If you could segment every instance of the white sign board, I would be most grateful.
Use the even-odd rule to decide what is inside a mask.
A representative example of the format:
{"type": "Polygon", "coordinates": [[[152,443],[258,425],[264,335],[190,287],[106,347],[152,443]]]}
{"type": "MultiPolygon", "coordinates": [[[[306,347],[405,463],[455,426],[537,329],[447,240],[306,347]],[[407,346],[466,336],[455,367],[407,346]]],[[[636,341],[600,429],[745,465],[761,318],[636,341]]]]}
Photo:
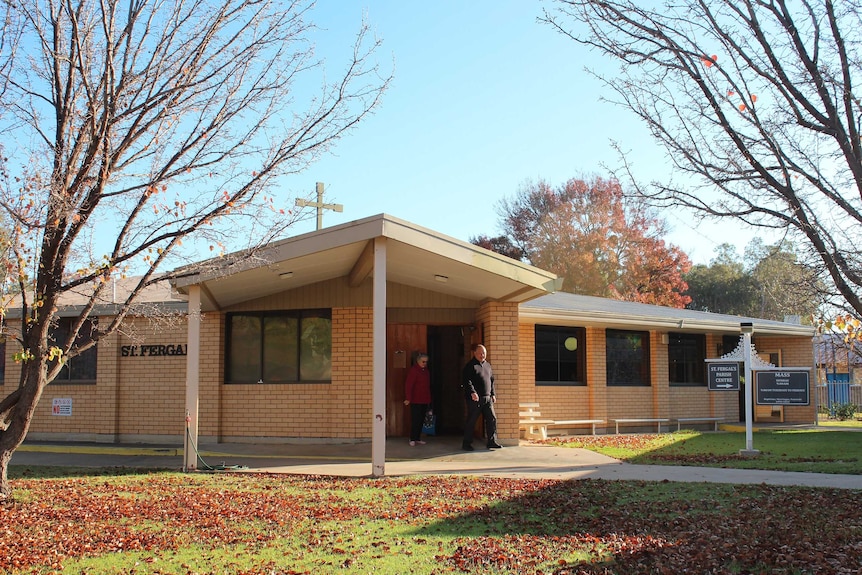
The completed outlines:
{"type": "Polygon", "coordinates": [[[72,416],[72,409],[73,403],[72,398],[54,398],[52,402],[52,416],[72,416]]]}

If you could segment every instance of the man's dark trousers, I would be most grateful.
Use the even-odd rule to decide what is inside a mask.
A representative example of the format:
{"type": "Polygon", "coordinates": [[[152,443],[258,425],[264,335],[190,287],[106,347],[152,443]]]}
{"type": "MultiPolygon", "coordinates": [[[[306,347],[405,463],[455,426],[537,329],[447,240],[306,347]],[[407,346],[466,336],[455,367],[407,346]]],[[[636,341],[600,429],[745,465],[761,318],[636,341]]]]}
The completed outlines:
{"type": "Polygon", "coordinates": [[[488,445],[497,443],[497,432],[496,434],[497,423],[494,404],[490,396],[480,396],[478,402],[473,401],[471,398],[467,397],[466,402],[468,414],[466,419],[463,440],[463,445],[470,445],[473,441],[473,431],[477,420],[480,414],[483,415],[486,438],[488,445]]]}

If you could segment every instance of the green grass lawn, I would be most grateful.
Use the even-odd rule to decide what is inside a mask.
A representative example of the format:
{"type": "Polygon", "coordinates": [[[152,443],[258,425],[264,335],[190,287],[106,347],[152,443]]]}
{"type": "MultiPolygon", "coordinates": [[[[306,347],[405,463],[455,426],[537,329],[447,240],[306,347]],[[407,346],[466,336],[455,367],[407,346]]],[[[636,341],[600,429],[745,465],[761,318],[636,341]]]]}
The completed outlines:
{"type": "Polygon", "coordinates": [[[752,434],[754,449],[761,453],[755,457],[740,455],[739,451],[746,448],[745,432],[699,432],[687,430],[660,434],[630,434],[587,436],[571,436],[547,439],[544,443],[573,447],[587,448],[630,463],[645,464],[685,465],[850,474],[862,474],[862,432],[830,430],[824,427],[804,430],[759,430],[752,434]]]}
{"type": "MultiPolygon", "coordinates": [[[[445,573],[630,575],[668,573],[818,575],[843,574],[847,566],[862,564],[862,491],[759,485],[590,480],[535,480],[468,477],[337,478],[232,472],[186,474],[125,469],[85,469],[11,466],[14,500],[0,510],[0,574],[78,574],[99,575],[214,574],[269,575],[355,573],[436,575],[445,573]]],[[[862,474],[862,432],[821,428],[805,430],[759,430],[752,435],[760,457],[740,457],[746,441],[744,432],[682,432],[554,438],[548,442],[591,449],[634,463],[719,466],[862,474]]]]}
{"type": "MultiPolygon", "coordinates": [[[[163,472],[113,474],[107,470],[52,469],[47,477],[19,477],[13,480],[15,500],[0,510],[0,574],[198,574],[274,575],[347,573],[404,574],[480,573],[485,574],[629,575],[671,573],[826,575],[853,572],[862,562],[862,491],[757,485],[654,482],[532,480],[466,477],[342,478],[225,472],[217,474],[163,472]]],[[[41,474],[41,468],[29,468],[28,475],[41,474]]]]}

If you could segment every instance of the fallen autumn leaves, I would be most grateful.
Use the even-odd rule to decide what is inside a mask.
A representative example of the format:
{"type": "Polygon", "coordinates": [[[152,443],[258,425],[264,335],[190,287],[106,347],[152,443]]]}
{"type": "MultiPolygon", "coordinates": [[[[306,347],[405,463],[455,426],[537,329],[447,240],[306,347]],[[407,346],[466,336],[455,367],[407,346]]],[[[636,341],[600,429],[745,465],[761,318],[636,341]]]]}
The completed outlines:
{"type": "Polygon", "coordinates": [[[239,546],[259,552],[291,542],[312,550],[300,560],[264,558],[229,568],[223,565],[207,572],[256,574],[375,570],[375,561],[388,554],[402,553],[409,571],[424,573],[463,572],[590,574],[688,573],[779,573],[862,574],[862,493],[856,491],[782,487],[630,482],[531,480],[458,477],[355,479],[256,474],[186,475],[166,473],[134,476],[14,480],[17,501],[0,512],[0,571],[9,573],[58,572],[80,558],[127,553],[138,558],[137,573],[199,573],[200,569],[171,563],[171,554],[188,547],[204,550],[239,546]],[[411,566],[410,556],[424,556],[430,561],[411,566]],[[159,559],[159,570],[145,563],[159,559]]]}

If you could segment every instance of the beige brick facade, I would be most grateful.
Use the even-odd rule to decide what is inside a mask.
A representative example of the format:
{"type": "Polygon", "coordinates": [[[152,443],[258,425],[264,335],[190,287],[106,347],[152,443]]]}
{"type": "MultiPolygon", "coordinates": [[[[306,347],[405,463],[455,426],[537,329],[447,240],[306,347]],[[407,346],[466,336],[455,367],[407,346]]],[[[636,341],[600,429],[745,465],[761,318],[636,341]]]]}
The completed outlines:
{"type": "MultiPolygon", "coordinates": [[[[189,346],[187,325],[184,316],[130,317],[117,333],[98,342],[96,382],[53,383],[45,389],[30,429],[30,437],[109,441],[181,441],[186,433],[186,388],[197,401],[193,423],[201,441],[349,441],[381,438],[372,407],[381,383],[373,375],[373,358],[385,358],[386,433],[404,434],[403,381],[408,355],[424,349],[440,361],[431,367],[439,393],[433,398],[449,434],[457,434],[464,421],[464,399],[460,381],[471,343],[485,343],[497,384],[498,435],[502,443],[514,443],[519,437],[519,402],[539,402],[543,417],[554,419],[611,419],[626,417],[722,417],[731,421],[739,419],[740,393],[710,392],[702,385],[670,385],[666,329],[706,333],[706,357],[720,357],[727,335],[738,334],[738,318],[560,293],[561,281],[555,274],[383,214],[271,242],[252,257],[246,252],[182,268],[169,279],[138,294],[141,300],[167,311],[183,308],[176,295],[200,304],[200,344],[189,346]],[[329,368],[329,382],[225,384],[227,315],[236,312],[307,310],[322,309],[331,311],[331,364],[319,360],[317,367],[329,368]],[[578,349],[584,359],[583,381],[576,385],[537,386],[534,323],[580,327],[578,349]],[[649,382],[636,386],[608,385],[606,328],[644,330],[649,344],[649,382]],[[385,310],[373,310],[378,279],[386,282],[385,310]],[[385,314],[387,341],[374,341],[373,325],[385,314]],[[189,357],[198,357],[199,365],[187,371],[189,357]],[[186,371],[198,378],[188,386],[186,371]]],[[[763,320],[754,340],[758,351],[783,366],[813,366],[812,329],[763,320]]],[[[758,417],[807,422],[815,420],[814,400],[810,406],[758,409],[758,417]]],[[[19,350],[11,336],[5,343],[6,366],[0,394],[7,395],[19,381],[21,369],[11,358],[19,350]]],[[[137,280],[118,277],[102,312],[125,298],[116,294],[136,288],[137,280]]],[[[63,313],[82,309],[82,294],[67,293],[63,313]]],[[[15,320],[6,315],[6,335],[15,333],[15,320]]],[[[245,353],[263,352],[251,345],[245,353]]],[[[265,344],[286,335],[285,329],[265,344]]]]}
{"type": "MultiPolygon", "coordinates": [[[[98,379],[95,384],[52,383],[44,391],[30,426],[29,437],[60,437],[71,436],[84,440],[127,440],[182,437],[184,426],[185,361],[186,329],[184,321],[169,327],[142,319],[128,320],[122,330],[102,340],[98,346],[97,369],[98,379]],[[56,414],[53,409],[56,402],[61,402],[68,407],[56,414]]],[[[19,380],[22,367],[11,358],[19,349],[14,345],[7,345],[6,372],[4,391],[19,380]]]]}
{"type": "MultiPolygon", "coordinates": [[[[371,432],[372,376],[372,308],[364,304],[332,308],[332,380],[330,384],[224,385],[225,314],[205,313],[201,325],[199,434],[202,441],[305,441],[369,439],[371,432]]],[[[475,308],[475,342],[482,338],[495,371],[498,399],[498,431],[501,441],[518,439],[518,402],[539,402],[543,417],[558,419],[611,419],[627,417],[721,417],[731,422],[739,420],[740,395],[733,392],[709,392],[705,386],[671,386],[668,382],[668,356],[661,332],[650,331],[651,384],[647,386],[606,386],[605,328],[585,327],[586,385],[536,386],[534,325],[520,322],[517,303],[484,302],[475,308]]],[[[175,352],[186,345],[186,322],[165,325],[138,318],[129,320],[123,330],[100,343],[98,351],[98,382],[87,385],[52,384],[45,390],[30,429],[31,438],[67,438],[104,441],[181,441],[185,430],[185,387],[186,355],[175,352]],[[72,402],[71,415],[52,415],[54,399],[72,402]]],[[[813,349],[809,338],[754,337],[755,346],[762,355],[780,358],[781,365],[804,366],[813,365],[813,349]]],[[[249,303],[235,309],[288,309],[292,305],[322,305],[323,301],[303,295],[284,294],[249,303]]],[[[784,406],[783,421],[812,422],[816,410],[813,394],[810,406],[784,406]]],[[[18,379],[21,367],[12,360],[15,345],[7,345],[5,384],[0,390],[7,393],[18,379]]],[[[722,337],[710,333],[706,339],[707,355],[717,358],[722,337]]],[[[460,317],[455,308],[438,313],[427,310],[416,317],[460,317]]]]}
{"type": "MultiPolygon", "coordinates": [[[[520,342],[519,356],[520,370],[519,393],[521,402],[539,403],[542,417],[555,420],[603,419],[612,427],[612,420],[618,418],[666,418],[672,420],[685,417],[720,417],[729,422],[740,421],[740,405],[745,399],[737,392],[709,391],[706,386],[673,386],[669,383],[668,368],[668,345],[662,342],[662,332],[650,331],[651,386],[606,386],[606,368],[605,329],[595,327],[586,327],[586,361],[587,385],[557,386],[537,386],[535,382],[535,325],[521,323],[518,331],[520,342]]],[[[779,353],[782,366],[813,366],[813,350],[810,339],[805,338],[754,337],[755,348],[763,355],[779,353]]],[[[812,391],[810,406],[784,406],[784,421],[814,422],[816,408],[812,391]]],[[[716,358],[721,336],[712,334],[706,337],[707,357],[716,358]]]]}

